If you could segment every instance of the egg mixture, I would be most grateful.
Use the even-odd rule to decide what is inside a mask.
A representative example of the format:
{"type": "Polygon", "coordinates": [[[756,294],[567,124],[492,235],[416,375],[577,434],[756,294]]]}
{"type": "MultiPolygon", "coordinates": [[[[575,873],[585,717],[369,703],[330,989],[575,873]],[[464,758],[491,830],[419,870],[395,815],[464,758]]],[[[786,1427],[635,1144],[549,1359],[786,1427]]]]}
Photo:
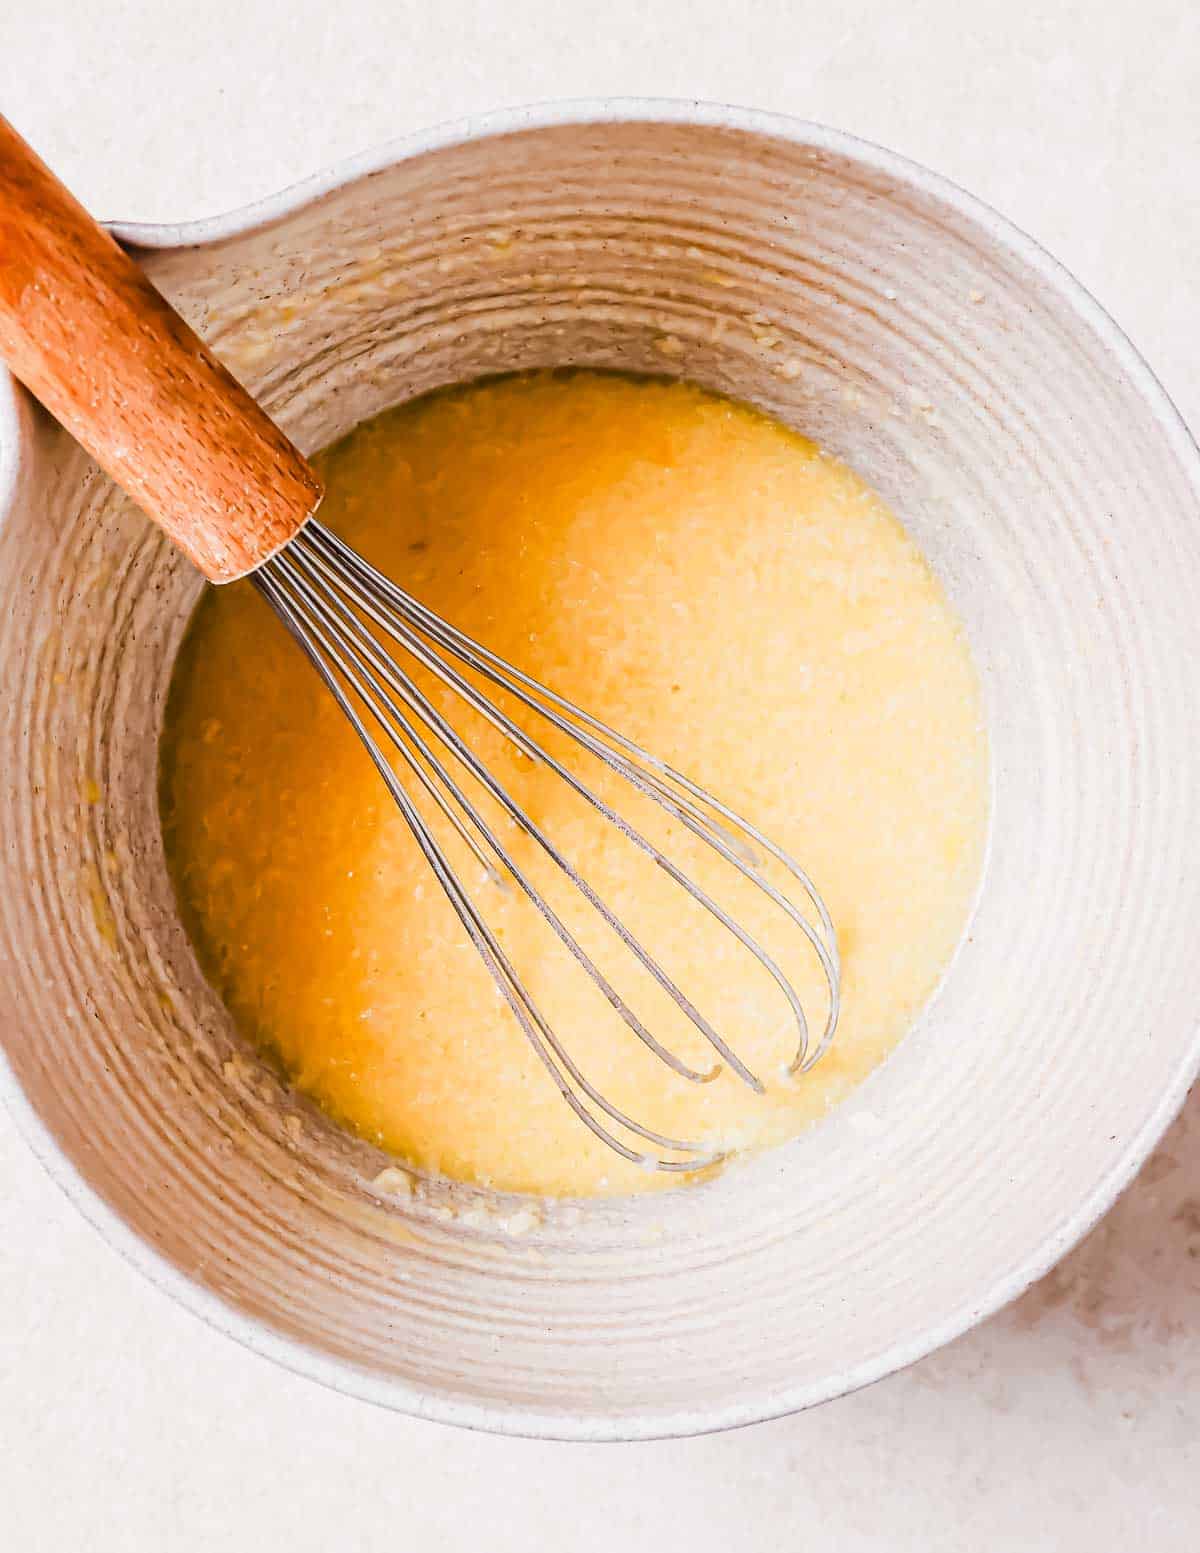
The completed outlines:
{"type": "MultiPolygon", "coordinates": [[[[427,803],[432,828],[574,1060],[599,1091],[652,1129],[730,1149],[780,1143],[844,1098],[894,1048],[934,989],[963,933],[981,865],[987,813],[987,761],[979,689],[962,629],[929,567],[890,509],[844,463],[757,411],[683,383],[582,372],[525,374],[436,393],[364,424],[316,460],[328,488],[320,519],[439,615],[695,778],[803,863],[832,912],[842,960],[842,1015],[833,1048],[809,1074],[788,1077],[798,1031],[776,986],[744,949],[554,774],[526,757],[421,669],[413,678],[767,1086],[759,1096],[728,1069],[698,1085],[665,1067],[619,1019],[512,881],[494,882],[427,803]]],[[[175,669],[162,748],[161,801],[169,865],[202,966],[243,1032],[336,1120],[414,1166],[468,1181],[552,1196],[636,1192],[680,1181],[618,1157],[571,1113],[498,991],[341,710],[253,587],[243,582],[205,594],[175,669]]],[[[758,935],[796,984],[817,1035],[829,1006],[819,968],[801,935],[683,829],[549,732],[544,742],[758,935]]],[[[477,800],[505,847],[655,1034],[698,1070],[711,1069],[714,1054],[541,851],[489,798],[477,800]]],[[[544,736],[521,708],[505,703],[518,723],[544,736]]]]}

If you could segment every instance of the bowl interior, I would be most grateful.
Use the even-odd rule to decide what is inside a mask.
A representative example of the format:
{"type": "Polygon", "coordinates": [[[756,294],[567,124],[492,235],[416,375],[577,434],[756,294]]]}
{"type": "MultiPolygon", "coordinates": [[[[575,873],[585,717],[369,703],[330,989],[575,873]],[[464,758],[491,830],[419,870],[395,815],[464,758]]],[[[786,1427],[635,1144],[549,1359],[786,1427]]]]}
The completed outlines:
{"type": "Polygon", "coordinates": [[[1105,1207],[1178,1104],[1198,1059],[1194,1020],[1200,973],[1189,935],[1200,904],[1200,857],[1186,799],[1197,779],[1200,535],[1195,451],[1133,353],[1071,282],[1000,222],[918,170],[815,129],[650,116],[526,125],[441,141],[221,241],[146,254],[152,275],[306,449],[321,446],[380,409],[444,383],[531,366],[575,364],[682,375],[762,405],[840,454],[877,487],[910,527],[964,618],[985,688],[994,786],[991,849],[973,926],[939,994],[891,1060],[840,1110],[790,1145],[689,1191],[641,1200],[538,1206],[433,1181],[398,1199],[372,1183],[387,1161],[291,1096],[242,1044],[199,972],[176,914],[163,859],[155,796],[155,742],[174,655],[200,583],[56,428],[23,410],[15,491],[0,528],[0,1027],[15,1101],[38,1145],[112,1235],[194,1307],[257,1347],[356,1393],[431,1416],[503,1429],[596,1437],[675,1432],[746,1421],[831,1396],[914,1357],[1020,1289],[1105,1207]]]}

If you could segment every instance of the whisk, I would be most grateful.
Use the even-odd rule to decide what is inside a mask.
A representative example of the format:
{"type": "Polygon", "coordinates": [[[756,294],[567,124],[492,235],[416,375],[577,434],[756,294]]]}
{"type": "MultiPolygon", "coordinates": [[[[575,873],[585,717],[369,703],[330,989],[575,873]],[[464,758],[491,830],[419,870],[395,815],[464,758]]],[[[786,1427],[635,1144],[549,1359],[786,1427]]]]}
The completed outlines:
{"type": "Polygon", "coordinates": [[[820,1059],[835,1035],[840,1005],[840,962],[831,917],[812,880],[786,852],[696,783],[437,616],[317,521],[321,484],[304,458],[5,120],[0,119],[0,357],[214,584],[249,577],[300,647],[358,735],[450,904],[534,1051],[580,1122],[625,1159],[664,1171],[691,1172],[722,1157],[712,1141],[671,1137],[644,1125],[593,1085],[542,1011],[445,843],[447,825],[492,881],[520,891],[634,1036],[682,1079],[703,1084],[726,1066],[758,1093],[765,1084],[464,738],[430,693],[436,683],[526,757],[553,772],[590,810],[661,870],[720,933],[731,935],[777,987],[796,1032],[789,1073],[804,1073],[820,1059]],[[796,986],[762,942],[585,774],[593,760],[698,841],[797,930],[827,984],[823,1025],[815,1037],[796,986]],[[502,815],[536,847],[713,1051],[714,1064],[694,1067],[651,1031],[565,921],[489,815],[502,815]]]}

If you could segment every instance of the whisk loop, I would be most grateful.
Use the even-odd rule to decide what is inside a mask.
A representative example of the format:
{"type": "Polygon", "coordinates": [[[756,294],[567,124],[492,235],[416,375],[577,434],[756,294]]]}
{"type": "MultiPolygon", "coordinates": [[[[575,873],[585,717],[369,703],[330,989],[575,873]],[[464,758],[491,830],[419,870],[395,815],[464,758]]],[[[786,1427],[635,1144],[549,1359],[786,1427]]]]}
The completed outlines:
{"type": "Polygon", "coordinates": [[[804,1073],[824,1055],[836,1030],[840,1000],[840,965],[832,919],[808,874],[771,840],[691,780],[445,622],[314,519],[251,577],[316,669],[363,743],[453,908],[529,1042],[574,1113],[603,1142],[630,1161],[663,1171],[688,1172],[718,1161],[722,1151],[701,1141],[675,1138],[651,1130],[615,1105],[587,1079],[541,1011],[400,774],[401,769],[431,801],[494,884],[520,889],[633,1034],[677,1075],[693,1083],[707,1083],[726,1065],[759,1094],[765,1086],[539,825],[495,777],[408,671],[414,664],[443,684],[525,756],[549,769],[662,870],[769,973],[788,1006],[798,1037],[789,1073],[804,1073]],[[505,693],[596,759],[699,839],[786,915],[806,938],[827,982],[829,1007],[821,1035],[812,1043],[805,1010],[794,986],[762,944],[656,844],[490,698],[463,670],[505,693]],[[707,1069],[692,1068],[653,1035],[563,921],[461,784],[465,773],[545,854],[711,1047],[719,1061],[707,1069]],[[798,884],[813,919],[765,876],[762,858],[774,859],[798,884]],[[616,1133],[611,1124],[658,1151],[650,1152],[616,1133]],[[384,650],[383,637],[403,651],[398,657],[384,650]],[[399,759],[394,766],[376,733],[399,759]]]}

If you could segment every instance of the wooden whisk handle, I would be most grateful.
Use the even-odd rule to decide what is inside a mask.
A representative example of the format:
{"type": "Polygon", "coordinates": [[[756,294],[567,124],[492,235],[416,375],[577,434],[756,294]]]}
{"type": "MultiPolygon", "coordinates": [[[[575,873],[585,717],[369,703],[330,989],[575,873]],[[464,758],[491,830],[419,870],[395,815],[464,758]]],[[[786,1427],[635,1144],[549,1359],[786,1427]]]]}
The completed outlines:
{"type": "Polygon", "coordinates": [[[5,119],[0,116],[0,356],[11,370],[213,582],[228,582],[259,567],[295,534],[320,501],[321,484],[301,454],[207,348],[108,233],[96,223],[5,119]]]}

